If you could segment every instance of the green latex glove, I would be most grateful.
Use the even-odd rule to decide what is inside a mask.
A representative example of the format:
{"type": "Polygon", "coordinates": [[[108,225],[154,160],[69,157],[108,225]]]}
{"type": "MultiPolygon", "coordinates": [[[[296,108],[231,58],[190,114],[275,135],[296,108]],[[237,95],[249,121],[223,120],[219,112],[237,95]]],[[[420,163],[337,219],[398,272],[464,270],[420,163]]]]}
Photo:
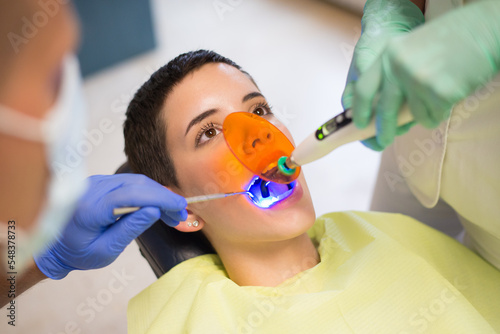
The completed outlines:
{"type": "MultiPolygon", "coordinates": [[[[351,108],[354,88],[357,80],[360,74],[370,67],[384,49],[389,40],[397,36],[405,35],[417,26],[424,22],[424,17],[420,9],[409,0],[368,0],[365,5],[363,17],[361,22],[362,26],[362,33],[356,45],[347,78],[346,86],[342,96],[342,104],[345,109],[351,108]]],[[[367,146],[376,150],[381,150],[374,137],[362,142],[367,146]]],[[[402,128],[398,129],[399,133],[404,133],[410,128],[407,126],[402,128]]]]}
{"type": "Polygon", "coordinates": [[[359,78],[355,88],[353,102],[353,119],[356,125],[361,128],[366,127],[375,111],[377,130],[377,142],[384,147],[392,143],[395,133],[398,112],[406,99],[416,121],[426,127],[431,128],[436,127],[449,116],[452,106],[466,97],[493,77],[500,70],[500,1],[486,1],[486,0],[462,7],[416,29],[410,34],[391,40],[372,66],[359,78]]]}

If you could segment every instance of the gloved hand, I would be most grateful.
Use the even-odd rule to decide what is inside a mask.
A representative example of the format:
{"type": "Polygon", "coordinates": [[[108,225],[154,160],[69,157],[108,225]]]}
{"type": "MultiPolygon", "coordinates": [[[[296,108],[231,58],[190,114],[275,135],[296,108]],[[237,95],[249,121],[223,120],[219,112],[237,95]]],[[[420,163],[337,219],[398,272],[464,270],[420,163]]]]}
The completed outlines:
{"type": "Polygon", "coordinates": [[[89,177],[89,188],[79,203],[74,215],[56,242],[40,255],[35,257],[35,261],[39,269],[48,277],[54,279],[62,279],[72,270],[96,269],[106,266],[115,260],[128,244],[160,218],[169,226],[176,226],[179,221],[187,220],[186,200],[145,176],[136,174],[118,174],[116,175],[98,175],[89,177]],[[118,219],[112,214],[113,209],[126,206],[138,206],[143,208],[135,212],[123,216],[118,219]]]}
{"type": "MultiPolygon", "coordinates": [[[[422,11],[414,4],[408,0],[368,0],[365,5],[363,17],[361,22],[362,26],[362,33],[356,45],[347,78],[346,86],[342,96],[342,104],[345,110],[352,107],[353,91],[359,76],[369,68],[377,58],[386,46],[388,41],[395,37],[408,34],[413,29],[424,22],[424,17],[422,11]]],[[[363,144],[375,150],[381,150],[374,138],[363,141],[363,144]]],[[[354,114],[354,124],[360,125],[359,121],[354,114]]],[[[406,132],[409,126],[399,129],[399,132],[406,132]]]]}
{"type": "Polygon", "coordinates": [[[424,126],[430,128],[436,127],[444,120],[449,117],[452,106],[463,99],[494,76],[500,70],[500,1],[481,1],[453,11],[415,30],[410,34],[391,40],[382,53],[373,64],[359,79],[355,87],[353,103],[353,117],[359,128],[368,125],[374,109],[377,126],[377,141],[383,148],[393,142],[396,128],[397,114],[406,98],[415,120],[424,126]]]}

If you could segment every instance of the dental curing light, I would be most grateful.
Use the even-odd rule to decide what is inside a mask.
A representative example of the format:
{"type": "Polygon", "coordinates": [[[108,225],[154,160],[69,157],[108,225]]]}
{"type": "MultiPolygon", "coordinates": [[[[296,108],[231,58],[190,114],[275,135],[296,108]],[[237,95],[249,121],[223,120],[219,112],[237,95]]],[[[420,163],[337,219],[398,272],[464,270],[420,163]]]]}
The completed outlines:
{"type": "MultiPolygon", "coordinates": [[[[376,135],[376,126],[374,117],[366,128],[360,129],[356,128],[352,120],[352,110],[348,109],[337,115],[319,127],[315,132],[310,135],[288,156],[283,156],[278,159],[277,163],[276,170],[268,172],[270,175],[281,174],[289,176],[293,178],[295,174],[295,169],[321,158],[329,153],[333,150],[345,144],[356,141],[361,141],[372,137],[376,135]]],[[[405,105],[398,114],[398,127],[413,121],[413,117],[408,107],[405,105]]],[[[276,178],[275,182],[279,182],[280,178],[276,178]]]]}

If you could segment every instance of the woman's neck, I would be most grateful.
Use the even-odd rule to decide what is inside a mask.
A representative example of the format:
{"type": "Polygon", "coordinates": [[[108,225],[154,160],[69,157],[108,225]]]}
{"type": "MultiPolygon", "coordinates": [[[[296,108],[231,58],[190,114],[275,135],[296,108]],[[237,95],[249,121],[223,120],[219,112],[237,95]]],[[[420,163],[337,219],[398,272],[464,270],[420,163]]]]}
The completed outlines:
{"type": "Polygon", "coordinates": [[[226,249],[216,249],[231,280],[241,286],[276,286],[300,272],[309,269],[319,263],[319,255],[312,241],[309,237],[307,233],[303,234],[293,239],[275,242],[263,243],[256,245],[248,245],[245,247],[229,247],[226,249]]]}

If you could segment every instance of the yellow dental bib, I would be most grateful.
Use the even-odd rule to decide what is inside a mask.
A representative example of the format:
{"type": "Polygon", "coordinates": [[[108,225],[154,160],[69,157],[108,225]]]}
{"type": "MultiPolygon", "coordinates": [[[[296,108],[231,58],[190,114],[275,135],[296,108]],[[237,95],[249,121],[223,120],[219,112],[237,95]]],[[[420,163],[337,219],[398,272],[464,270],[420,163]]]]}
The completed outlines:
{"type": "Polygon", "coordinates": [[[317,245],[322,260],[318,265],[295,276],[276,287],[239,286],[229,279],[217,255],[204,255],[186,261],[178,265],[130,301],[128,309],[128,321],[129,333],[364,333],[500,333],[500,272],[456,241],[406,216],[395,214],[367,212],[342,212],[322,215],[308,233],[317,245]]]}

